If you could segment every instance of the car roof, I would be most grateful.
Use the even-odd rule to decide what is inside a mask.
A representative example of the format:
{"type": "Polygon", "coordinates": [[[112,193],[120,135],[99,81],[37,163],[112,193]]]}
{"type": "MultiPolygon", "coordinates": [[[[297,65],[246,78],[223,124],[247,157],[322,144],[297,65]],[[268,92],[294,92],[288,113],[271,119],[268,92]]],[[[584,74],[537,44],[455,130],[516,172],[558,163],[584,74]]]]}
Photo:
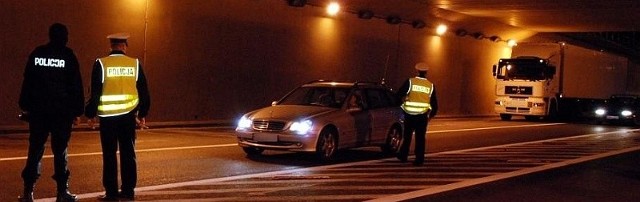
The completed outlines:
{"type": "Polygon", "coordinates": [[[349,87],[358,86],[377,87],[382,87],[383,85],[379,83],[371,82],[356,82],[336,81],[329,81],[320,80],[316,81],[313,81],[303,85],[303,87],[349,87]]]}

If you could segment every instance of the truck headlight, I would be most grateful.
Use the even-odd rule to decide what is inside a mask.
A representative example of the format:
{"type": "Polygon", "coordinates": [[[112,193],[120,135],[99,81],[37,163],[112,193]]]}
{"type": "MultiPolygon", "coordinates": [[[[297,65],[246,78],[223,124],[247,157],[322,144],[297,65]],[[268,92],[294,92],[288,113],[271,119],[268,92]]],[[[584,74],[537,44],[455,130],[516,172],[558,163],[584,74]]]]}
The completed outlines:
{"type": "Polygon", "coordinates": [[[308,132],[312,129],[312,121],[308,120],[305,120],[301,121],[293,122],[290,127],[290,130],[300,135],[306,134],[308,132]]]}
{"type": "Polygon", "coordinates": [[[631,116],[632,114],[632,112],[628,110],[623,110],[621,113],[621,115],[627,117],[627,116],[631,116]]]}
{"type": "Polygon", "coordinates": [[[239,119],[238,124],[236,130],[242,130],[247,129],[251,127],[252,121],[248,118],[245,116],[243,116],[239,119]]]}
{"type": "Polygon", "coordinates": [[[595,110],[595,114],[599,116],[601,116],[605,114],[606,112],[606,110],[601,108],[599,108],[595,110]]]}

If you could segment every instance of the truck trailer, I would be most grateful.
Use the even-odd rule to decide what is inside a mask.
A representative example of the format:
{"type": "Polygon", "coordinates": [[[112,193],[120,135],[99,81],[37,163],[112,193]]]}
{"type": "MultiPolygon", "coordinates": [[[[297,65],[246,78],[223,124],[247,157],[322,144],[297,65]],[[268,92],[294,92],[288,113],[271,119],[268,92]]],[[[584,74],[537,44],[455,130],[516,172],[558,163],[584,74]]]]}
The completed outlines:
{"type": "Polygon", "coordinates": [[[627,68],[628,64],[626,58],[602,51],[594,50],[561,42],[557,43],[532,43],[520,44],[512,48],[512,58],[503,58],[499,60],[497,65],[493,65],[493,75],[495,79],[495,92],[496,96],[494,108],[502,120],[511,120],[512,116],[523,116],[528,120],[537,120],[543,118],[555,120],[560,119],[575,119],[590,118],[593,114],[594,107],[608,98],[613,94],[620,94],[625,93],[628,74],[627,68]]]}

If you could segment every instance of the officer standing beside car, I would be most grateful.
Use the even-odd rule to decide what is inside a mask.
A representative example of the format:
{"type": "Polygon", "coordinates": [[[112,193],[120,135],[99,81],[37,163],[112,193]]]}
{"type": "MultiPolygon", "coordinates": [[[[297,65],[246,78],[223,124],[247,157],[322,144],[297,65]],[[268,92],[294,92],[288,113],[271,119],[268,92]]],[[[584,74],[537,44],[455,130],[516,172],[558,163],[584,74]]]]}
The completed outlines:
{"type": "Polygon", "coordinates": [[[145,126],[145,118],[148,113],[150,105],[150,98],[145,75],[139,60],[125,55],[128,45],[127,39],[130,35],[123,33],[108,35],[111,46],[111,51],[108,57],[98,58],[94,64],[91,81],[91,96],[84,113],[89,119],[89,125],[93,126],[96,116],[100,116],[100,135],[103,157],[103,185],[105,189],[105,195],[101,195],[98,199],[103,201],[134,200],[134,191],[137,181],[137,167],[135,149],[136,133],[135,135],[136,124],[138,120],[141,127],[145,126]],[[118,192],[118,163],[117,154],[118,148],[120,152],[121,174],[122,183],[118,192]]]}
{"type": "Polygon", "coordinates": [[[428,67],[425,63],[417,63],[414,68],[418,71],[418,76],[407,79],[398,91],[398,96],[402,102],[401,108],[404,110],[405,125],[402,144],[397,157],[401,162],[406,162],[407,160],[413,132],[415,132],[415,149],[414,147],[415,159],[412,165],[419,166],[424,165],[426,137],[426,131],[429,120],[437,114],[438,108],[438,104],[434,84],[426,78],[428,67]]]}
{"type": "Polygon", "coordinates": [[[23,194],[19,197],[19,201],[34,201],[33,194],[35,184],[41,173],[41,161],[49,134],[51,134],[51,147],[54,158],[54,173],[53,178],[56,182],[57,188],[57,201],[75,201],[77,197],[68,191],[68,183],[70,172],[67,166],[67,150],[73,124],[83,112],[84,98],[82,81],[77,58],[72,49],[67,47],[68,37],[68,30],[66,26],[56,22],[49,27],[49,43],[38,47],[30,54],[24,73],[24,78],[20,95],[19,105],[23,112],[21,119],[29,122],[29,147],[27,161],[22,174],[24,186],[23,194]]]}

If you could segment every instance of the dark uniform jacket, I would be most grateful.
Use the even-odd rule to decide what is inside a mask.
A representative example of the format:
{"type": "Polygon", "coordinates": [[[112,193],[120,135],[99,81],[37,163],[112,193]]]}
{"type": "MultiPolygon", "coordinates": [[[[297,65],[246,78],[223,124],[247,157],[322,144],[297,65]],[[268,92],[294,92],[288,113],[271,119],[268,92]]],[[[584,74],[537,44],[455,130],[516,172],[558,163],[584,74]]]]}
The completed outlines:
{"type": "Polygon", "coordinates": [[[64,45],[60,45],[55,43],[50,43],[45,45],[37,47],[30,55],[25,70],[23,83],[19,101],[19,105],[22,110],[31,113],[55,115],[66,115],[73,117],[82,115],[84,107],[84,98],[82,81],[77,58],[73,51],[64,45]]]}

